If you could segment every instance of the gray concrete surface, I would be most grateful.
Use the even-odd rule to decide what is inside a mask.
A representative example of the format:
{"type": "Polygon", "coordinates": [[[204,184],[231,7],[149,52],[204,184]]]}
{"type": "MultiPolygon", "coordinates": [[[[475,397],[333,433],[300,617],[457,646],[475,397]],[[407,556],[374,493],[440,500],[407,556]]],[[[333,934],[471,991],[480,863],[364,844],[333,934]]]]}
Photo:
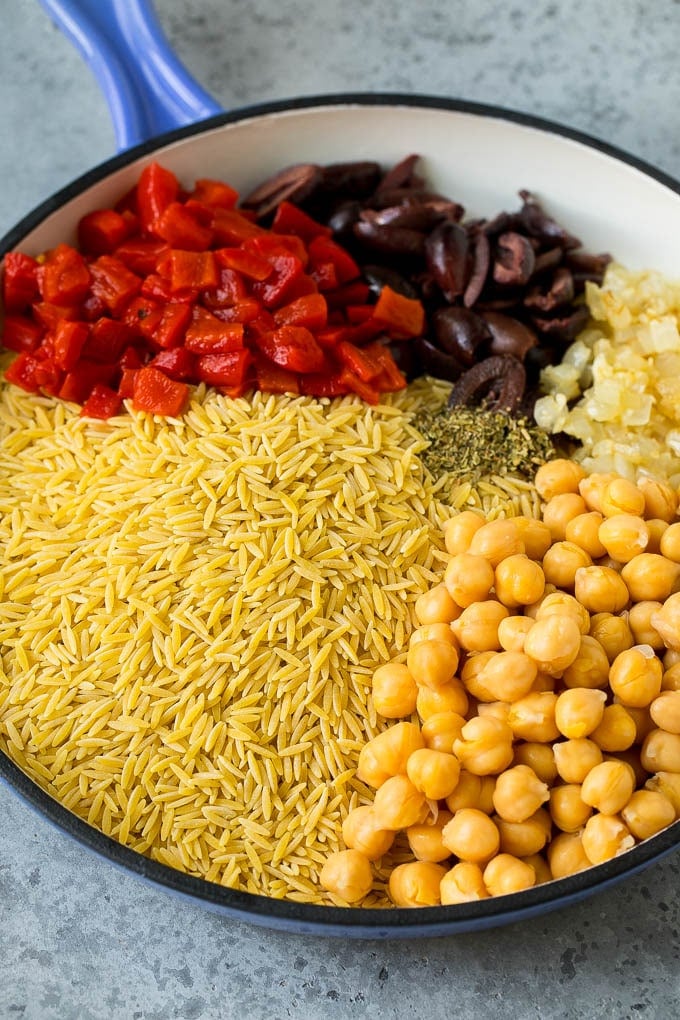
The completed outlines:
{"type": "MultiPolygon", "coordinates": [[[[678,897],[680,858],[676,855],[610,892],[537,920],[464,937],[396,943],[350,942],[281,934],[221,919],[116,871],[49,826],[0,786],[0,1020],[207,1020],[211,1018],[450,1018],[671,1018],[680,1014],[680,913],[678,897]]],[[[175,47],[190,68],[226,107],[296,95],[353,89],[419,91],[490,102],[551,117],[616,144],[680,177],[680,3],[669,0],[536,0],[532,3],[479,0],[413,3],[250,0],[157,0],[157,11],[175,47]]],[[[106,109],[90,73],[34,0],[0,0],[0,235],[43,198],[113,152],[114,142],[106,109]]]]}

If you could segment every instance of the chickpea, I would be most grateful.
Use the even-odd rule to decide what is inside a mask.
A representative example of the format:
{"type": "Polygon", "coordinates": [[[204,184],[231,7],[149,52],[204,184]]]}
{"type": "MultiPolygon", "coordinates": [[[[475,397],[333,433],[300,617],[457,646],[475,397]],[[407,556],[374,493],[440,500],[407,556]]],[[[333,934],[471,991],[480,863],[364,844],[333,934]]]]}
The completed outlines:
{"type": "Polygon", "coordinates": [[[461,769],[458,783],[454,791],[446,799],[447,808],[454,814],[462,808],[479,808],[482,797],[482,777],[473,774],[461,769]]]}
{"type": "Polygon", "coordinates": [[[565,541],[556,541],[544,556],[542,565],[546,580],[562,588],[573,588],[575,583],[575,577],[578,570],[592,565],[592,560],[588,553],[575,544],[565,541]]]}
{"type": "Polygon", "coordinates": [[[635,840],[626,825],[618,816],[601,813],[594,813],[586,824],[581,836],[584,852],[591,864],[598,864],[617,856],[635,845],[635,840]]]}
{"type": "Polygon", "coordinates": [[[583,871],[591,866],[591,862],[584,851],[581,834],[559,833],[551,842],[547,849],[548,861],[552,877],[558,879],[583,871]]]}
{"type": "Polygon", "coordinates": [[[671,649],[680,650],[680,593],[674,593],[664,600],[662,608],[650,617],[650,622],[660,634],[666,646],[671,649]]]}
{"type": "Polygon", "coordinates": [[[589,634],[602,646],[609,661],[611,663],[621,651],[631,647],[636,643],[628,622],[627,613],[619,616],[609,612],[599,612],[591,617],[589,634]]]}
{"type": "Polygon", "coordinates": [[[658,771],[680,773],[680,735],[668,732],[659,728],[650,732],[643,743],[640,757],[644,767],[650,774],[658,771]]]}
{"type": "MultiPolygon", "coordinates": [[[[656,725],[652,719],[649,707],[642,708],[638,708],[630,706],[625,706],[625,710],[627,714],[633,721],[635,728],[635,733],[634,744],[641,744],[647,735],[656,725]]],[[[619,705],[620,703],[615,696],[614,703],[619,705]]]]}
{"type": "Polygon", "coordinates": [[[555,675],[562,673],[577,657],[581,643],[581,632],[573,617],[567,616],[552,615],[536,621],[525,639],[525,653],[536,662],[539,670],[555,675]]]}
{"type": "Polygon", "coordinates": [[[590,621],[590,615],[580,603],[570,593],[559,590],[555,590],[545,596],[536,610],[535,619],[540,620],[553,615],[573,617],[577,623],[581,633],[585,635],[589,633],[590,621]]]}
{"type": "Polygon", "coordinates": [[[542,514],[544,524],[548,527],[553,542],[559,542],[564,540],[566,536],[566,527],[571,520],[586,513],[587,509],[586,504],[581,495],[575,492],[554,495],[545,505],[542,514]]]}
{"type": "Polygon", "coordinates": [[[380,828],[394,831],[407,828],[415,824],[421,823],[426,815],[427,809],[426,799],[423,793],[417,789],[408,777],[400,774],[389,778],[376,791],[373,807],[375,820],[380,828]]]}
{"type": "Polygon", "coordinates": [[[393,831],[382,829],[377,825],[373,808],[369,806],[358,806],[348,813],[342,825],[342,835],[345,845],[349,848],[359,851],[369,861],[376,861],[385,854],[391,847],[394,841],[395,835],[393,831]]]}
{"type": "Polygon", "coordinates": [[[506,651],[522,652],[526,635],[533,624],[533,619],[523,616],[508,616],[500,621],[498,628],[498,637],[501,648],[506,651]]]}
{"type": "Polygon", "coordinates": [[[680,773],[669,772],[661,770],[647,780],[645,786],[647,789],[662,793],[667,797],[673,806],[676,819],[680,817],[680,773]]]}
{"type": "Polygon", "coordinates": [[[410,640],[410,646],[422,641],[435,640],[442,640],[451,644],[457,648],[457,641],[449,623],[441,622],[427,624],[421,625],[412,632],[410,640]]]}
{"type": "Polygon", "coordinates": [[[454,741],[453,751],[464,769],[477,775],[494,775],[500,773],[510,765],[513,755],[512,742],[513,736],[512,731],[507,724],[493,717],[481,717],[477,716],[466,722],[461,731],[460,737],[454,741]]]}
{"type": "Polygon", "coordinates": [[[657,518],[669,523],[675,520],[678,508],[678,497],[675,491],[667,482],[644,476],[637,480],[637,485],[643,495],[645,503],[644,514],[646,518],[657,518]]]}
{"type": "Polygon", "coordinates": [[[442,830],[453,815],[447,811],[439,810],[436,822],[430,824],[426,823],[409,827],[405,832],[412,852],[417,859],[436,863],[440,863],[450,857],[450,851],[444,845],[442,841],[442,830]]]}
{"type": "Polygon", "coordinates": [[[525,547],[520,535],[519,528],[512,518],[507,519],[497,519],[483,525],[472,537],[469,548],[469,552],[477,556],[483,557],[489,561],[494,568],[504,559],[508,556],[525,552],[525,547]]]}
{"type": "Polygon", "coordinates": [[[460,765],[457,759],[451,754],[425,747],[416,751],[409,757],[407,764],[407,775],[417,790],[424,794],[426,798],[437,801],[443,799],[453,792],[458,782],[460,771],[460,765]]]}
{"type": "Polygon", "coordinates": [[[429,749],[448,753],[452,752],[454,741],[459,738],[466,721],[463,715],[452,711],[445,711],[429,715],[423,722],[421,732],[425,747],[429,749]]]}
{"type": "Polygon", "coordinates": [[[585,472],[579,464],[567,458],[555,458],[540,466],[535,474],[534,481],[535,487],[543,500],[549,500],[558,494],[578,492],[580,482],[585,478],[585,472]]]}
{"type": "Polygon", "coordinates": [[[483,873],[478,864],[464,861],[458,863],[445,874],[440,883],[441,904],[454,904],[477,901],[489,897],[489,893],[484,884],[483,873]]]}
{"type": "Polygon", "coordinates": [[[546,583],[544,591],[541,597],[535,602],[524,607],[524,615],[532,619],[535,619],[538,612],[543,603],[548,596],[557,592],[557,589],[555,585],[551,583],[546,583]]]}
{"type": "Polygon", "coordinates": [[[560,694],[557,699],[555,709],[555,722],[560,733],[569,739],[576,739],[589,736],[597,727],[602,720],[607,696],[604,691],[588,688],[571,688],[560,694]]]}
{"type": "Polygon", "coordinates": [[[415,861],[399,865],[391,872],[388,885],[388,890],[391,900],[399,907],[422,907],[439,905],[441,901],[440,890],[440,884],[446,872],[445,868],[437,863],[425,861],[415,861]]]}
{"type": "Polygon", "coordinates": [[[617,613],[624,609],[629,600],[629,594],[627,586],[621,576],[611,567],[593,565],[579,568],[575,573],[574,584],[574,593],[576,598],[589,612],[594,613],[606,612],[617,613]]]}
{"type": "Polygon", "coordinates": [[[517,554],[505,558],[496,567],[494,584],[496,597],[501,603],[509,608],[514,608],[532,603],[542,596],[545,586],[545,577],[541,566],[525,554],[517,554]]]}
{"type": "Polygon", "coordinates": [[[491,816],[494,812],[493,795],[495,791],[496,781],[496,775],[485,775],[481,777],[479,800],[476,807],[487,815],[491,816]]]}
{"type": "Polygon", "coordinates": [[[371,891],[373,883],[373,877],[370,863],[364,855],[355,849],[348,849],[330,854],[324,863],[320,873],[319,880],[324,889],[348,903],[358,902],[362,899],[371,891]]]}
{"type": "Polygon", "coordinates": [[[680,563],[680,522],[670,523],[660,539],[660,551],[663,556],[676,563],[680,563]]]}
{"type": "Polygon", "coordinates": [[[634,744],[637,733],[635,721],[624,706],[620,704],[612,704],[605,707],[602,720],[596,729],[590,734],[591,738],[603,752],[621,752],[626,750],[634,744]]]}
{"type": "Polygon", "coordinates": [[[643,767],[641,763],[638,750],[634,748],[630,748],[623,751],[618,751],[614,753],[607,753],[603,756],[605,761],[616,761],[624,764],[630,770],[634,783],[634,787],[643,786],[650,774],[643,767]]]}
{"type": "Polygon", "coordinates": [[[662,664],[649,645],[637,645],[620,653],[611,665],[609,676],[610,688],[624,706],[646,707],[660,694],[663,671],[662,664]]]}
{"type": "Polygon", "coordinates": [[[477,706],[477,715],[482,717],[488,715],[507,723],[508,714],[510,709],[510,702],[496,701],[494,702],[480,702],[477,706]]]}
{"type": "Polygon", "coordinates": [[[675,819],[675,810],[672,803],[666,795],[661,792],[650,790],[638,790],[632,794],[631,798],[621,812],[622,819],[635,837],[639,840],[647,839],[672,823],[675,819]]]}
{"type": "Polygon", "coordinates": [[[555,690],[557,678],[541,671],[539,671],[532,687],[531,693],[544,693],[549,692],[553,693],[555,690]]]}
{"type": "Polygon", "coordinates": [[[562,677],[562,681],[567,688],[603,688],[607,686],[610,665],[607,655],[602,645],[594,638],[587,634],[582,636],[578,654],[573,663],[564,670],[562,677]]]}
{"type": "Polygon", "coordinates": [[[543,884],[552,880],[552,875],[548,864],[544,857],[539,853],[535,853],[522,858],[524,862],[530,865],[534,870],[536,877],[535,885],[543,884]]]}
{"type": "Polygon", "coordinates": [[[509,615],[508,609],[499,602],[493,599],[489,599],[483,602],[475,603],[463,610],[462,615],[451,625],[462,648],[468,651],[478,651],[497,650],[501,647],[498,638],[498,627],[501,621],[509,615]]]}
{"type": "Polygon", "coordinates": [[[373,704],[377,713],[386,718],[397,719],[409,716],[414,712],[416,707],[417,687],[416,683],[407,667],[403,664],[392,662],[379,667],[373,674],[372,687],[373,704]]]}
{"type": "Polygon", "coordinates": [[[461,553],[451,558],[447,565],[444,576],[444,584],[449,594],[456,604],[463,609],[486,598],[494,584],[494,570],[489,561],[482,556],[469,553],[461,553]]]}
{"type": "Polygon", "coordinates": [[[603,758],[602,751],[594,741],[588,738],[576,738],[554,744],[552,748],[557,772],[561,779],[568,784],[581,784],[591,769],[602,762],[603,758]]]}
{"type": "Polygon", "coordinates": [[[508,714],[507,722],[511,729],[515,739],[520,739],[532,742],[537,741],[546,743],[556,739],[559,735],[555,720],[555,708],[558,696],[552,691],[534,691],[513,703],[508,714]]]}
{"type": "Polygon", "coordinates": [[[444,541],[447,552],[452,555],[467,552],[473,536],[485,523],[484,517],[479,513],[469,510],[460,512],[448,520],[444,526],[444,541]]]}
{"type": "Polygon", "coordinates": [[[653,553],[640,553],[632,558],[621,568],[621,577],[628,588],[632,601],[654,600],[663,601],[671,594],[680,570],[680,566],[662,555],[653,553]]]}
{"type": "Polygon", "coordinates": [[[553,788],[550,792],[550,814],[553,822],[561,831],[571,833],[579,832],[592,814],[592,806],[586,803],[582,797],[582,787],[578,784],[565,784],[553,788]]]}
{"type": "Polygon", "coordinates": [[[550,546],[552,541],[549,528],[543,522],[531,517],[519,516],[513,518],[519,531],[521,539],[524,543],[526,555],[533,560],[541,560],[550,546]]]}
{"type": "Polygon", "coordinates": [[[525,821],[539,809],[549,798],[549,790],[547,784],[541,781],[534,771],[527,765],[516,765],[498,775],[493,796],[493,803],[496,813],[506,821],[519,823],[525,821]]]}
{"type": "Polygon", "coordinates": [[[645,506],[645,499],[643,494],[635,484],[624,478],[618,477],[608,482],[605,486],[601,498],[601,512],[607,517],[623,514],[628,514],[640,517],[644,512],[645,506]]]}
{"type": "Polygon", "coordinates": [[[602,514],[595,511],[588,511],[578,515],[567,522],[565,529],[565,540],[582,548],[593,560],[606,555],[607,551],[599,537],[599,528],[604,519],[602,514]]]}
{"type": "Polygon", "coordinates": [[[649,539],[649,532],[646,523],[642,517],[621,513],[614,516],[605,518],[598,531],[598,536],[608,555],[620,563],[625,563],[629,561],[636,555],[642,553],[646,550],[649,539]]]}
{"type": "Polygon", "coordinates": [[[437,623],[449,623],[460,615],[460,607],[454,602],[443,583],[441,583],[420,595],[416,601],[414,607],[416,618],[421,625],[437,623]]]}
{"type": "Polygon", "coordinates": [[[583,497],[589,510],[593,510],[603,513],[602,504],[605,490],[610,481],[614,480],[617,476],[612,473],[593,473],[588,476],[583,478],[579,483],[579,492],[583,497]]]}
{"type": "Polygon", "coordinates": [[[662,603],[650,599],[633,604],[628,612],[628,621],[635,640],[635,645],[649,645],[657,652],[662,652],[665,648],[663,640],[651,623],[651,616],[662,608],[662,603]]]}
{"type": "Polygon", "coordinates": [[[624,762],[616,761],[604,761],[592,769],[583,781],[580,794],[584,803],[607,815],[614,815],[621,811],[628,802],[635,788],[635,780],[630,768],[624,762]]]}
{"type": "Polygon", "coordinates": [[[662,691],[671,691],[680,690],[680,663],[675,663],[675,664],[664,670],[662,681],[662,691]]]}
{"type": "Polygon", "coordinates": [[[455,675],[460,657],[457,648],[448,641],[437,639],[430,639],[410,644],[407,656],[407,666],[417,685],[437,688],[451,681],[455,675]]]}
{"type": "Polygon", "coordinates": [[[466,692],[462,684],[458,679],[454,678],[450,682],[435,689],[424,687],[417,688],[416,710],[423,723],[433,715],[445,712],[453,712],[463,717],[467,714],[469,706],[469,700],[466,692]]]}
{"type": "Polygon", "coordinates": [[[557,779],[557,770],[554,752],[551,746],[547,743],[542,743],[535,741],[527,741],[515,746],[513,761],[513,765],[523,765],[528,766],[533,770],[540,780],[550,786],[557,779]]]}
{"type": "Polygon", "coordinates": [[[656,727],[674,734],[680,734],[680,691],[665,691],[652,701],[649,707],[650,716],[656,727]]]}
{"type": "Polygon", "coordinates": [[[540,808],[532,815],[522,823],[509,822],[496,815],[493,819],[498,828],[500,836],[500,851],[519,857],[526,857],[536,853],[543,849],[550,838],[552,827],[552,821],[549,813],[544,808],[540,808]]]}
{"type": "Polygon", "coordinates": [[[500,853],[488,863],[483,873],[484,883],[492,896],[504,895],[530,888],[535,884],[536,876],[534,869],[520,859],[505,853],[500,853]]]}
{"type": "Polygon", "coordinates": [[[671,669],[674,666],[680,664],[680,650],[667,647],[663,655],[663,665],[665,670],[671,669]]]}
{"type": "Polygon", "coordinates": [[[416,724],[408,722],[400,722],[386,729],[364,745],[359,756],[357,775],[360,780],[370,786],[377,788],[389,778],[396,775],[406,773],[406,764],[411,752],[426,745],[420,729],[416,724]]]}
{"type": "Polygon", "coordinates": [[[661,540],[663,535],[669,526],[667,522],[661,519],[654,518],[650,518],[646,520],[649,535],[649,539],[646,551],[650,553],[661,553],[661,540]]]}
{"type": "Polygon", "coordinates": [[[529,693],[536,678],[537,672],[536,663],[525,654],[521,652],[496,652],[486,663],[478,675],[479,683],[496,700],[509,702],[523,697],[529,693]]]}
{"type": "Polygon", "coordinates": [[[498,853],[500,838],[498,828],[489,816],[476,808],[464,808],[457,811],[444,827],[442,834],[443,844],[460,860],[481,864],[487,862],[498,853]]]}

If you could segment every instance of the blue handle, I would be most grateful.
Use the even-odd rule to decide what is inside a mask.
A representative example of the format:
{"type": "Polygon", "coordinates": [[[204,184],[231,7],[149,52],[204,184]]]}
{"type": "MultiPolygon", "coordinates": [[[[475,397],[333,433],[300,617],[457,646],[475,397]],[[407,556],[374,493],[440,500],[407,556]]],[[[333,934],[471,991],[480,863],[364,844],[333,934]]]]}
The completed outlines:
{"type": "Polygon", "coordinates": [[[149,0],[39,0],[55,23],[76,47],[94,72],[109,107],[118,149],[122,151],[163,132],[201,120],[221,112],[221,107],[195,80],[170,48],[149,0]]]}

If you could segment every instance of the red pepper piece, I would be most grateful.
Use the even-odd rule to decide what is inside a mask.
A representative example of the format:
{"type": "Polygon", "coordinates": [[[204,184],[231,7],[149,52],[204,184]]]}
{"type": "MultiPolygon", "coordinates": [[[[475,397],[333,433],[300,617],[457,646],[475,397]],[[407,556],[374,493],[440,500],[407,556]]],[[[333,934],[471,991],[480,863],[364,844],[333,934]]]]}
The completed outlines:
{"type": "Polygon", "coordinates": [[[193,322],[187,328],[184,339],[184,345],[187,350],[197,354],[222,353],[238,351],[244,348],[244,326],[240,323],[225,323],[205,309],[195,308],[193,322]]]}
{"type": "Polygon", "coordinates": [[[215,251],[215,256],[220,266],[237,272],[254,280],[265,280],[272,274],[272,267],[269,261],[260,255],[243,248],[221,248],[215,251]]]}
{"type": "Polygon", "coordinates": [[[103,384],[95,384],[90,394],[81,409],[80,416],[105,420],[119,413],[122,403],[120,395],[114,390],[103,384]]]}
{"type": "Polygon", "coordinates": [[[255,281],[252,286],[252,293],[267,308],[276,308],[287,301],[289,292],[295,282],[303,274],[303,264],[295,255],[288,253],[272,254],[269,259],[273,272],[265,281],[255,281]]]}
{"type": "Polygon", "coordinates": [[[210,247],[213,236],[212,229],[208,226],[201,224],[196,216],[182,204],[178,202],[172,202],[164,210],[158,219],[153,225],[153,232],[168,243],[174,248],[201,252],[210,247]]]}
{"type": "MultiPolygon", "coordinates": [[[[82,350],[83,357],[100,362],[118,362],[124,348],[131,343],[135,335],[134,331],[124,322],[102,317],[92,324],[82,350]]],[[[61,367],[68,369],[73,368],[73,364],[65,364],[61,367]]],[[[59,336],[58,330],[55,336],[59,336]]]]}
{"type": "Polygon", "coordinates": [[[306,244],[319,235],[329,237],[333,234],[330,228],[318,222],[294,204],[283,200],[278,206],[273,220],[271,228],[275,233],[295,235],[300,237],[306,244]]]}
{"type": "Polygon", "coordinates": [[[329,308],[336,309],[338,308],[343,309],[349,306],[356,305],[363,305],[367,303],[370,293],[370,289],[367,284],[360,280],[355,280],[333,290],[325,292],[325,296],[328,303],[329,308]]]}
{"type": "Polygon", "coordinates": [[[40,367],[40,361],[32,354],[28,352],[22,352],[12,362],[5,371],[4,376],[7,381],[16,385],[28,392],[36,393],[40,391],[40,383],[35,376],[40,367]]]}
{"type": "Polygon", "coordinates": [[[262,356],[259,352],[255,354],[255,375],[257,386],[262,392],[279,393],[300,393],[300,388],[299,378],[297,374],[273,364],[269,359],[262,356]]]}
{"type": "Polygon", "coordinates": [[[256,345],[259,338],[275,329],[276,325],[273,314],[263,309],[257,317],[246,324],[246,336],[248,340],[253,341],[256,345]]]}
{"type": "Polygon", "coordinates": [[[338,290],[339,282],[335,265],[331,262],[325,262],[311,265],[308,271],[311,278],[320,291],[325,292],[338,290]]]}
{"type": "Polygon", "coordinates": [[[421,336],[425,326],[425,313],[421,300],[408,298],[386,285],[382,289],[373,312],[374,319],[384,327],[393,339],[407,339],[421,336]]]}
{"type": "Polygon", "coordinates": [[[225,308],[214,308],[213,313],[216,318],[225,323],[249,323],[254,321],[259,318],[262,312],[261,306],[257,300],[253,298],[245,298],[235,302],[232,306],[225,308]]]}
{"type": "Polygon", "coordinates": [[[359,266],[349,253],[332,239],[324,236],[318,236],[309,243],[309,257],[311,266],[323,265],[330,262],[335,268],[338,281],[340,285],[356,279],[360,274],[359,266]]]}
{"type": "Polygon", "coordinates": [[[100,300],[108,311],[115,317],[121,314],[125,308],[139,291],[142,283],[141,278],[128,269],[123,262],[114,256],[102,255],[90,265],[90,271],[92,275],[92,282],[91,286],[92,294],[100,300]]]}
{"type": "Polygon", "coordinates": [[[199,357],[197,365],[197,375],[200,380],[214,386],[235,387],[240,387],[244,382],[247,370],[252,361],[252,354],[247,350],[218,353],[206,354],[199,357]]]}
{"type": "Polygon", "coordinates": [[[69,307],[56,305],[48,302],[36,302],[32,309],[35,320],[46,330],[52,330],[61,319],[67,319],[74,320],[79,318],[80,310],[78,306],[73,306],[69,307]]]}
{"type": "Polygon", "coordinates": [[[229,209],[234,208],[239,198],[238,192],[228,184],[224,182],[207,178],[199,178],[195,182],[190,198],[207,206],[229,209]]]}
{"type": "Polygon", "coordinates": [[[177,347],[182,343],[192,318],[192,309],[188,304],[176,303],[169,303],[162,308],[160,320],[148,337],[155,346],[165,349],[177,347]]]}
{"type": "Polygon", "coordinates": [[[344,310],[345,316],[348,322],[353,325],[358,325],[365,322],[373,317],[374,306],[370,304],[360,304],[358,305],[347,305],[344,310]]]}
{"type": "Polygon", "coordinates": [[[313,279],[307,273],[303,273],[295,279],[287,289],[286,298],[286,302],[289,303],[298,298],[311,294],[319,293],[319,288],[313,279]]]}
{"type": "Polygon", "coordinates": [[[6,314],[2,335],[2,344],[6,349],[18,352],[32,352],[38,348],[44,335],[44,328],[38,323],[24,315],[12,314],[6,314]]]}
{"type": "Polygon", "coordinates": [[[213,230],[216,243],[222,246],[237,246],[247,238],[266,233],[265,229],[254,222],[241,211],[234,209],[217,208],[215,211],[212,223],[213,230]]]}
{"type": "Polygon", "coordinates": [[[380,393],[377,387],[368,382],[366,382],[348,368],[343,368],[340,374],[340,382],[345,384],[349,392],[354,393],[359,396],[366,402],[374,405],[379,403],[380,393]]]}
{"type": "Polygon", "coordinates": [[[81,358],[71,371],[67,373],[58,392],[58,396],[63,399],[83,405],[96,383],[111,384],[118,371],[117,365],[112,363],[96,362],[81,358]]]}
{"type": "Polygon", "coordinates": [[[301,263],[304,268],[308,261],[308,253],[305,244],[299,237],[292,235],[275,234],[268,232],[244,240],[242,247],[246,250],[255,253],[269,260],[276,256],[290,254],[296,257],[301,263]]]}
{"type": "Polygon", "coordinates": [[[125,240],[131,231],[131,226],[128,220],[120,213],[112,209],[99,209],[83,216],[78,225],[78,241],[81,251],[91,255],[110,254],[125,240]]]}
{"type": "Polygon", "coordinates": [[[342,364],[364,382],[372,382],[380,375],[382,367],[379,361],[372,357],[369,348],[361,349],[346,341],[341,341],[337,347],[337,354],[342,364]]]}
{"type": "Polygon", "coordinates": [[[374,384],[383,392],[394,392],[406,388],[407,380],[397,365],[389,348],[380,342],[368,345],[365,349],[381,366],[381,372],[374,384]]]}
{"type": "Polygon", "coordinates": [[[328,310],[325,298],[321,293],[316,292],[299,297],[274,312],[274,318],[277,325],[295,325],[304,326],[311,330],[323,329],[327,322],[328,310]]]}
{"type": "Polygon", "coordinates": [[[202,295],[202,301],[208,308],[222,308],[229,307],[248,297],[248,292],[246,284],[241,275],[230,269],[221,268],[219,272],[219,282],[216,290],[210,290],[202,295]]]}
{"type": "Polygon", "coordinates": [[[157,264],[157,271],[160,276],[169,281],[171,291],[175,293],[191,289],[198,290],[208,290],[217,288],[219,283],[218,269],[214,255],[212,251],[197,252],[180,249],[171,249],[160,257],[157,264]]]}
{"type": "Polygon", "coordinates": [[[38,275],[41,295],[44,301],[60,305],[71,305],[80,303],[87,294],[91,279],[90,272],[82,255],[74,248],[65,244],[60,244],[48,253],[38,275]]]}
{"type": "Polygon", "coordinates": [[[151,336],[160,322],[162,314],[162,306],[159,302],[147,297],[138,296],[133,299],[125,309],[121,320],[131,329],[133,336],[147,338],[151,336]]]}
{"type": "Polygon", "coordinates": [[[178,380],[192,380],[197,378],[196,371],[196,357],[190,351],[183,347],[175,347],[175,348],[159,352],[151,361],[150,365],[160,370],[171,379],[178,380]]]}
{"type": "Polygon", "coordinates": [[[65,371],[69,371],[75,366],[79,359],[89,335],[91,327],[83,322],[61,320],[56,326],[52,338],[54,353],[54,360],[57,366],[65,371]]]}
{"type": "Polygon", "coordinates": [[[273,362],[283,368],[300,373],[310,373],[322,371],[326,364],[324,353],[311,332],[306,327],[285,325],[257,337],[256,343],[260,350],[273,362]]]}
{"type": "Polygon", "coordinates": [[[137,374],[138,368],[131,367],[123,369],[120,381],[118,387],[118,393],[122,400],[132,398],[134,390],[134,380],[137,374]]]}
{"type": "Polygon", "coordinates": [[[329,373],[313,373],[301,375],[299,379],[300,392],[306,395],[330,398],[348,394],[350,391],[347,385],[342,379],[339,371],[329,373]]]}
{"type": "Polygon", "coordinates": [[[38,272],[38,262],[32,257],[19,252],[8,252],[4,258],[3,291],[3,299],[5,311],[9,313],[26,311],[39,297],[38,272]]]}
{"type": "Polygon", "coordinates": [[[189,392],[187,384],[171,379],[158,369],[150,365],[137,369],[134,380],[132,403],[135,409],[150,413],[173,417],[179,415],[185,406],[189,392]]]}
{"type": "Polygon", "coordinates": [[[169,250],[168,244],[162,240],[139,238],[130,238],[116,248],[114,254],[122,262],[132,271],[144,277],[155,272],[156,266],[160,257],[169,250]]]}
{"type": "Polygon", "coordinates": [[[127,346],[123,352],[119,360],[119,367],[124,370],[129,369],[135,369],[141,367],[143,363],[138,350],[133,346],[127,346]]]}
{"type": "Polygon", "coordinates": [[[142,170],[136,188],[136,207],[139,213],[143,230],[150,232],[154,224],[160,217],[167,207],[178,198],[180,191],[179,183],[175,175],[170,171],[156,163],[152,162],[142,170]]]}

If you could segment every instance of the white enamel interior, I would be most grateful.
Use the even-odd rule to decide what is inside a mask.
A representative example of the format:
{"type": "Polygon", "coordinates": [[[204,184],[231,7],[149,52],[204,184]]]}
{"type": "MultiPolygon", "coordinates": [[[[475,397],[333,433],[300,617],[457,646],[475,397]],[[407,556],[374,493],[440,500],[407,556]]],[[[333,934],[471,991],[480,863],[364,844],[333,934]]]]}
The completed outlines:
{"type": "Polygon", "coordinates": [[[256,116],[199,133],[163,147],[117,171],[80,194],[43,221],[17,246],[34,254],[64,240],[72,240],[74,224],[86,211],[112,203],[134,183],[142,166],[153,158],[174,170],[186,185],[198,177],[219,177],[245,192],[275,171],[292,163],[375,159],[388,166],[410,153],[420,153],[428,180],[442,192],[462,203],[470,216],[490,216],[519,207],[518,191],[525,187],[537,195],[548,210],[592,251],[608,251],[630,268],[655,268],[680,278],[680,195],[636,168],[597,149],[557,134],[493,116],[406,105],[368,106],[348,104],[311,107],[256,116]]]}

